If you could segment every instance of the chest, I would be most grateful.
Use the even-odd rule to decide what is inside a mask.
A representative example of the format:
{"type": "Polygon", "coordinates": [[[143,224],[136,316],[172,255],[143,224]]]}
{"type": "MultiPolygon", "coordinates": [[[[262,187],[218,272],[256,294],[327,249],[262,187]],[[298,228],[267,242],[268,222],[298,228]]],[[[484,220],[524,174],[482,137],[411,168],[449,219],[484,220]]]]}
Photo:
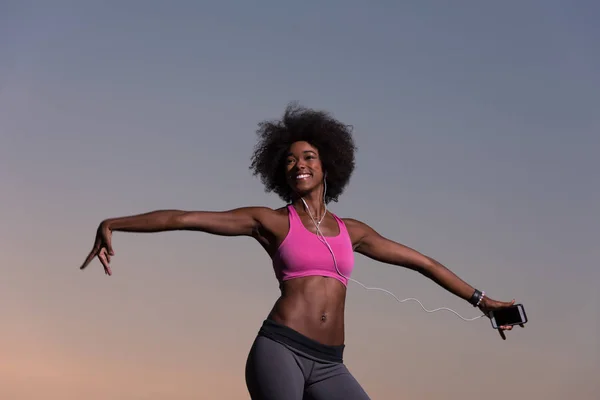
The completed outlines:
{"type": "Polygon", "coordinates": [[[338,234],[334,236],[318,236],[298,224],[294,224],[291,228],[277,252],[274,262],[275,266],[289,273],[306,273],[309,271],[328,271],[334,274],[341,272],[345,274],[350,273],[353,267],[354,261],[354,255],[351,242],[349,237],[343,229],[339,229],[338,234]]]}

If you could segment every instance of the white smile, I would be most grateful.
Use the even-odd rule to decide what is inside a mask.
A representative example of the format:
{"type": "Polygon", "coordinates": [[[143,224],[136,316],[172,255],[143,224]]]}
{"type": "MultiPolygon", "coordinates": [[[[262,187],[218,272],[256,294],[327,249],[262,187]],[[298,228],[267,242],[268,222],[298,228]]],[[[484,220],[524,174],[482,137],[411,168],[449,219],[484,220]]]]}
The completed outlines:
{"type": "Polygon", "coordinates": [[[296,179],[299,180],[304,180],[309,178],[310,176],[310,174],[300,174],[296,176],[296,179]]]}

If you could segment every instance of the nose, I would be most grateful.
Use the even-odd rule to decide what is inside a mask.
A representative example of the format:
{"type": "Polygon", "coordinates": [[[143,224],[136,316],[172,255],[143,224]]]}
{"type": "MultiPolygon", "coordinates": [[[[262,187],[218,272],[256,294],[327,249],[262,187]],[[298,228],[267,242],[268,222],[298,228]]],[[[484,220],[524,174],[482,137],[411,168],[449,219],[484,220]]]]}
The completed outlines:
{"type": "Polygon", "coordinates": [[[306,161],[301,159],[297,161],[294,166],[294,170],[299,171],[306,169],[306,161]]]}

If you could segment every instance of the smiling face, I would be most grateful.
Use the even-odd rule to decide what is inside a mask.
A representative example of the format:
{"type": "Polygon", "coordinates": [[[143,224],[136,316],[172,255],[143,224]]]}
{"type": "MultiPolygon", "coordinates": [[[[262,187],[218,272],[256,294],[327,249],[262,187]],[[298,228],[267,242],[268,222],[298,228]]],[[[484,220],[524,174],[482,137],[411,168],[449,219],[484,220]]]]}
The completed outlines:
{"type": "Polygon", "coordinates": [[[286,177],[288,183],[293,191],[303,196],[319,187],[323,181],[323,172],[322,165],[318,150],[308,142],[304,141],[298,141],[291,145],[285,161],[286,177]]]}

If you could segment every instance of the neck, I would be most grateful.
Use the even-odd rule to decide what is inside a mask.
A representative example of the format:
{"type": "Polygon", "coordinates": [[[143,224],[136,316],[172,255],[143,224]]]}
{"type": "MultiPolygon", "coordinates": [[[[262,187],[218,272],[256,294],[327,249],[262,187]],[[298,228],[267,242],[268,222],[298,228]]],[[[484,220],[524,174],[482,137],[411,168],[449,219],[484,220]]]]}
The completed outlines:
{"type": "Polygon", "coordinates": [[[293,205],[298,209],[302,209],[311,214],[317,220],[321,220],[324,215],[326,211],[326,208],[323,197],[322,189],[308,194],[307,194],[294,200],[293,205]],[[307,211],[306,206],[310,207],[307,211]]]}

